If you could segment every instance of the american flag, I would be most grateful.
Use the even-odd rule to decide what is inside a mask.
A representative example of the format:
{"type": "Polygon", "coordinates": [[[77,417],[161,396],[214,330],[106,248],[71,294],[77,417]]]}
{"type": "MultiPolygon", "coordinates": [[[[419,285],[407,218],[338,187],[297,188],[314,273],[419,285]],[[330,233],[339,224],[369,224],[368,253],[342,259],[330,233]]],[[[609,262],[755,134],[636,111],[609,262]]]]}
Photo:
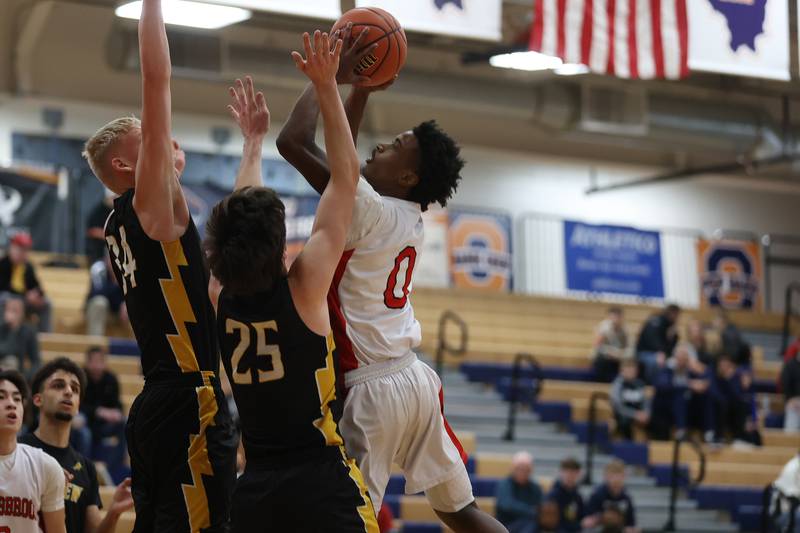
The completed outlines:
{"type": "Polygon", "coordinates": [[[534,0],[534,16],[529,49],[560,58],[566,62],[586,65],[594,72],[625,78],[661,78],[678,79],[688,75],[688,29],[686,0],[534,0]]]}

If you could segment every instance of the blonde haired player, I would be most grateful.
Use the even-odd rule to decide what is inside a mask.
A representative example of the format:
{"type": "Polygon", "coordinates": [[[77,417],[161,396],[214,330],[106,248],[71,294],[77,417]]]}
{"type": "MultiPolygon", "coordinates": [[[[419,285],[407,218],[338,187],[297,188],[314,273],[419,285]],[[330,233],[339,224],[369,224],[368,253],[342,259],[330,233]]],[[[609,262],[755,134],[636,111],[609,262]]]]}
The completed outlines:
{"type": "Polygon", "coordinates": [[[219,361],[214,312],[208,297],[209,280],[197,230],[191,218],[179,180],[185,165],[185,156],[171,136],[171,64],[160,0],[144,0],[139,25],[139,46],[142,80],[142,119],[120,118],[102,128],[86,144],[85,155],[100,181],[119,196],[106,224],[105,234],[116,279],[123,290],[130,321],[140,348],[145,387],[131,407],[126,432],[131,462],[132,492],[136,514],[134,532],[213,533],[228,531],[231,499],[234,482],[237,436],[217,378],[219,361]]]}
{"type": "Polygon", "coordinates": [[[21,428],[24,411],[24,405],[28,398],[28,390],[24,378],[17,371],[0,371],[0,533],[40,533],[40,518],[47,533],[66,533],[64,506],[65,478],[64,472],[56,460],[41,450],[24,444],[17,444],[16,437],[21,428]]]}

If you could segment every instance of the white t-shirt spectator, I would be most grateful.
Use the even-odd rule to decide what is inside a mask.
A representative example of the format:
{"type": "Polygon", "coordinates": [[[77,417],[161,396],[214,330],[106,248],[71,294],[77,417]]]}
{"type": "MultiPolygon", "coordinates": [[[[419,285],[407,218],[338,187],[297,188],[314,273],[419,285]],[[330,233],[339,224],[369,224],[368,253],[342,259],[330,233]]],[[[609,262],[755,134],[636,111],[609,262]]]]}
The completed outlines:
{"type": "Polygon", "coordinates": [[[65,481],[64,472],[56,460],[41,450],[24,444],[18,444],[14,452],[8,455],[0,456],[0,523],[9,528],[12,533],[40,533],[39,520],[39,512],[47,513],[57,511],[64,508],[65,481]]]}

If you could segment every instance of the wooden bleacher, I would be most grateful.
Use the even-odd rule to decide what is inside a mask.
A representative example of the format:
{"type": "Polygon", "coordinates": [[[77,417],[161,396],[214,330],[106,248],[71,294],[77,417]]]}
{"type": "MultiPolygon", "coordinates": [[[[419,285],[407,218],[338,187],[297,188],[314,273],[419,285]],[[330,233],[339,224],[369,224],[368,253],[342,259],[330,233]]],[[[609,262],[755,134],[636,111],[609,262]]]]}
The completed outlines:
{"type": "MultiPolygon", "coordinates": [[[[449,290],[416,288],[412,297],[415,313],[423,328],[423,349],[432,353],[436,348],[439,318],[444,310],[454,310],[469,326],[469,349],[465,358],[447,357],[446,362],[455,365],[462,361],[511,362],[518,352],[534,353],[543,366],[586,367],[590,364],[595,327],[605,316],[609,304],[591,301],[569,300],[465,290],[449,290]]],[[[771,332],[781,332],[783,318],[777,314],[734,312],[729,317],[742,329],[771,332]]],[[[642,323],[658,308],[641,305],[624,305],[630,340],[634,342],[642,323]]],[[[762,351],[753,350],[757,377],[767,379],[776,378],[780,370],[780,363],[764,363],[762,351]]],[[[709,323],[713,318],[713,310],[683,312],[681,320],[683,325],[693,317],[709,323]]],[[[457,343],[459,334],[456,328],[450,327],[445,334],[449,341],[457,343]]]]}

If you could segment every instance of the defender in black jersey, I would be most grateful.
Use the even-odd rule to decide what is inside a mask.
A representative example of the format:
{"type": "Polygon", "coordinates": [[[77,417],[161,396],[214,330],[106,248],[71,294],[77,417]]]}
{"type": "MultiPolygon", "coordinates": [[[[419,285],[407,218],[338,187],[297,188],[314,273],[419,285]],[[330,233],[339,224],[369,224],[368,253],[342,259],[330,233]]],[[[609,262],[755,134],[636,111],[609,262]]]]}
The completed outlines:
{"type": "MultiPolygon", "coordinates": [[[[214,208],[207,224],[206,249],[211,270],[221,286],[217,301],[217,320],[222,356],[240,415],[247,466],[235,489],[232,516],[233,531],[242,533],[279,532],[378,532],[375,512],[357,465],[346,454],[337,425],[343,404],[337,394],[334,346],[325,298],[345,243],[345,237],[352,215],[358,172],[358,160],[335,80],[342,43],[341,39],[332,47],[326,34],[315,33],[313,50],[308,33],[305,37],[306,60],[294,52],[297,67],[314,82],[322,111],[332,173],[331,180],[321,199],[311,237],[287,273],[283,260],[286,235],[284,206],[274,191],[261,187],[260,166],[237,181],[237,190],[214,208]]],[[[247,91],[232,91],[234,117],[247,116],[256,104],[249,79],[247,91]]]]}
{"type": "Polygon", "coordinates": [[[120,118],[103,127],[87,142],[84,154],[102,184],[118,195],[105,230],[114,273],[123,290],[131,322],[141,351],[145,386],[131,408],[126,431],[132,471],[132,490],[136,513],[135,533],[166,532],[214,533],[228,531],[232,490],[234,485],[237,436],[216,377],[219,365],[214,313],[208,298],[208,276],[200,246],[200,242],[178,179],[185,165],[185,156],[171,136],[170,59],[160,0],[144,0],[139,25],[139,44],[143,94],[142,119],[120,118]]]}

